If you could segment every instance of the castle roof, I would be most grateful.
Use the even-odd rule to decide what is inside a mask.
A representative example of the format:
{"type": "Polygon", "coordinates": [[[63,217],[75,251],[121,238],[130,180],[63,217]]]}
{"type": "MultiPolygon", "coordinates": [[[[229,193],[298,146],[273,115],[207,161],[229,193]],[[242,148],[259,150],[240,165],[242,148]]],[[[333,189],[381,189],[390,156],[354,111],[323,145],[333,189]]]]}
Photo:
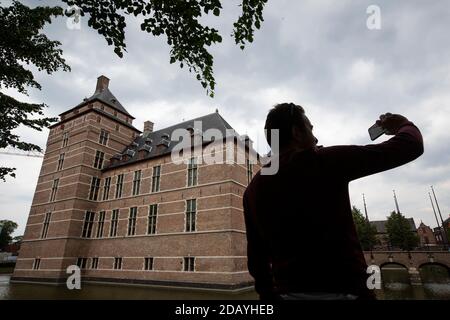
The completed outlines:
{"type": "MultiPolygon", "coordinates": [[[[218,129],[224,139],[228,136],[233,136],[242,139],[247,139],[240,136],[218,112],[214,112],[209,114],[179,123],[153,132],[145,131],[139,136],[127,147],[122,151],[121,155],[125,155],[125,161],[122,157],[122,161],[110,164],[105,170],[121,166],[145,159],[149,159],[165,155],[170,153],[178,142],[170,140],[173,132],[178,129],[192,130],[195,129],[194,121],[201,121],[202,132],[197,132],[197,134],[203,134],[207,129],[218,129]],[[139,154],[139,151],[144,151],[146,154],[143,159],[139,154]],[[127,151],[129,150],[138,151],[133,153],[127,151]]],[[[214,139],[206,139],[203,136],[203,145],[208,144],[214,141],[214,139]]],[[[195,136],[196,131],[193,131],[195,136]]]]}
{"type": "Polygon", "coordinates": [[[95,101],[99,101],[126,115],[134,119],[135,119],[123,106],[112,93],[109,89],[108,84],[109,86],[109,79],[104,76],[100,76],[98,79],[96,90],[93,95],[88,98],[86,98],[80,103],[74,107],[60,114],[60,116],[70,112],[84,105],[95,101]]]}

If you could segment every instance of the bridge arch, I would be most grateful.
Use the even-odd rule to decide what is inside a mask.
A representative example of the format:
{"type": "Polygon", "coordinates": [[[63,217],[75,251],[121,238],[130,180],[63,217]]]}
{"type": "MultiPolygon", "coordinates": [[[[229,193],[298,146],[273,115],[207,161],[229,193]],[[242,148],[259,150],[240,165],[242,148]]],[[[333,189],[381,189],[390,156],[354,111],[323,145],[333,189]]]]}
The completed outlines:
{"type": "Polygon", "coordinates": [[[434,266],[432,265],[440,266],[447,270],[447,271],[450,277],[450,267],[444,262],[439,261],[435,261],[431,262],[430,261],[426,262],[420,263],[418,267],[419,269],[426,266],[434,266]]]}
{"type": "Polygon", "coordinates": [[[384,262],[379,265],[380,269],[381,270],[382,270],[384,266],[389,265],[394,265],[399,266],[405,269],[406,270],[408,270],[408,266],[407,266],[404,264],[400,262],[392,261],[394,262],[387,261],[385,262],[384,262]]]}

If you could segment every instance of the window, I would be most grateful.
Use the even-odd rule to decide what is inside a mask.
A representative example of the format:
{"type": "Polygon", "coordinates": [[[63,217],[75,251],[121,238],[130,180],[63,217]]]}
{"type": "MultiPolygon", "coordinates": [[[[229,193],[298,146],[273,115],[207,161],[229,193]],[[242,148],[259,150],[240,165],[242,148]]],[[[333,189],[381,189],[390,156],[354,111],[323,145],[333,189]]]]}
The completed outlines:
{"type": "Polygon", "coordinates": [[[63,134],[62,147],[66,147],[68,144],[69,133],[68,132],[64,132],[63,134]]]}
{"type": "Polygon", "coordinates": [[[41,238],[46,238],[48,233],[49,224],[51,219],[51,212],[47,212],[45,215],[43,226],[42,232],[41,234],[41,238]]]}
{"type": "Polygon", "coordinates": [[[140,190],[141,174],[141,170],[139,170],[134,172],[133,183],[132,191],[132,195],[139,195],[140,190]]]}
{"type": "Polygon", "coordinates": [[[109,194],[111,182],[111,177],[107,177],[105,180],[103,194],[103,200],[108,200],[109,198],[109,194]]]}
{"type": "Polygon", "coordinates": [[[86,269],[87,262],[87,258],[85,258],[79,257],[77,260],[77,266],[81,269],[86,269]]]}
{"type": "Polygon", "coordinates": [[[155,234],[156,232],[156,227],[157,211],[158,207],[157,204],[153,204],[149,207],[148,226],[148,234],[155,234]]]}
{"type": "Polygon", "coordinates": [[[91,269],[98,269],[98,264],[99,258],[95,257],[96,258],[92,258],[91,263],[91,269]]]}
{"type": "Polygon", "coordinates": [[[115,258],[114,259],[114,269],[117,270],[122,269],[122,259],[121,257],[117,257],[115,258]]]}
{"type": "Polygon", "coordinates": [[[105,218],[105,211],[101,211],[100,213],[99,211],[99,217],[97,229],[97,233],[96,237],[99,238],[103,237],[104,222],[105,218]]]}
{"type": "Polygon", "coordinates": [[[118,221],[119,215],[119,211],[120,210],[116,209],[112,211],[111,225],[110,230],[110,237],[116,237],[117,235],[118,221]]]}
{"type": "Polygon", "coordinates": [[[124,176],[125,175],[121,174],[117,176],[116,187],[116,191],[115,198],[119,198],[122,197],[123,180],[124,176]]]}
{"type": "Polygon", "coordinates": [[[99,143],[103,145],[107,145],[107,144],[109,137],[109,132],[105,131],[107,130],[101,129],[100,135],[99,138],[99,143]]]}
{"type": "Polygon", "coordinates": [[[253,165],[250,161],[250,159],[246,159],[247,175],[247,179],[249,184],[250,183],[252,179],[253,175],[253,165]]]}
{"type": "Polygon", "coordinates": [[[104,154],[105,153],[98,150],[97,149],[96,153],[93,166],[97,169],[101,169],[103,165],[104,159],[104,154]]]}
{"type": "Polygon", "coordinates": [[[115,129],[117,131],[119,131],[119,124],[116,124],[115,129]]]}
{"type": "Polygon", "coordinates": [[[92,233],[92,229],[94,221],[95,216],[95,212],[87,211],[86,210],[85,216],[82,233],[82,237],[85,238],[90,238],[92,233]]]}
{"type": "Polygon", "coordinates": [[[89,200],[97,201],[100,185],[100,178],[96,177],[92,177],[91,182],[89,196],[89,200]]]}
{"type": "Polygon", "coordinates": [[[186,232],[190,232],[195,231],[196,210],[196,199],[189,199],[191,200],[187,200],[186,215],[186,232]]]}
{"type": "Polygon", "coordinates": [[[160,189],[160,174],[161,168],[159,165],[154,167],[153,166],[152,184],[152,192],[158,192],[160,189]]]}
{"type": "Polygon", "coordinates": [[[197,162],[196,158],[193,157],[189,159],[188,168],[188,186],[193,186],[197,185],[197,172],[198,174],[197,162]]]}
{"type": "Polygon", "coordinates": [[[193,257],[184,257],[184,271],[188,271],[193,272],[195,269],[195,258],[193,257]]]}
{"type": "Polygon", "coordinates": [[[153,257],[146,257],[144,261],[144,270],[153,270],[153,261],[154,261],[153,257]]]}
{"type": "Polygon", "coordinates": [[[62,170],[64,161],[65,153],[61,153],[59,156],[57,168],[57,172],[58,171],[62,170]]]}
{"type": "Polygon", "coordinates": [[[133,207],[129,209],[131,210],[130,211],[128,225],[128,236],[135,235],[136,227],[137,209],[137,207],[133,207]]]}
{"type": "Polygon", "coordinates": [[[59,179],[55,179],[53,182],[52,189],[51,188],[50,202],[55,201],[57,193],[59,183],[59,179]]]}
{"type": "Polygon", "coordinates": [[[36,258],[35,260],[34,258],[33,266],[33,270],[38,270],[40,267],[40,263],[41,259],[40,258],[36,258]]]}

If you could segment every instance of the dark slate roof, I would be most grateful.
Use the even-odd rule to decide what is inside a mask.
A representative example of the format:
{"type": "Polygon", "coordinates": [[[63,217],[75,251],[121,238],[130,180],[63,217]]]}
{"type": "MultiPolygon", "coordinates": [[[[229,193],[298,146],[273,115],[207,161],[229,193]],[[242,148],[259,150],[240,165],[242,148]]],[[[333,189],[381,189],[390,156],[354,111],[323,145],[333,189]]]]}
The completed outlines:
{"type": "MultiPolygon", "coordinates": [[[[387,233],[386,228],[386,226],[387,220],[383,220],[379,221],[370,221],[370,224],[375,226],[377,230],[377,233],[387,233]]],[[[407,218],[408,222],[410,223],[410,227],[412,231],[417,231],[414,220],[413,218],[407,218]]]]}
{"type": "MultiPolygon", "coordinates": [[[[105,170],[129,164],[143,159],[139,158],[138,151],[141,150],[151,150],[146,155],[144,159],[149,159],[170,153],[178,142],[179,141],[169,141],[173,131],[177,129],[185,129],[194,128],[194,121],[202,121],[202,133],[209,129],[218,129],[224,138],[227,136],[226,129],[234,130],[227,135],[238,137],[240,137],[237,133],[218,112],[215,112],[210,114],[176,124],[172,126],[152,132],[145,132],[139,136],[126,148],[122,151],[121,155],[129,155],[130,158],[126,161],[121,161],[105,168],[105,170]],[[135,151],[134,153],[127,151],[129,150],[135,151]],[[162,145],[159,148],[158,145],[162,145]]],[[[207,144],[212,141],[205,141],[202,143],[207,144]]]]}
{"type": "Polygon", "coordinates": [[[90,97],[85,99],[79,104],[73,108],[62,113],[60,115],[66,114],[67,113],[86,104],[97,100],[104,103],[109,106],[126,115],[134,119],[135,119],[123,106],[111,92],[108,88],[106,88],[101,91],[97,91],[90,97]]]}

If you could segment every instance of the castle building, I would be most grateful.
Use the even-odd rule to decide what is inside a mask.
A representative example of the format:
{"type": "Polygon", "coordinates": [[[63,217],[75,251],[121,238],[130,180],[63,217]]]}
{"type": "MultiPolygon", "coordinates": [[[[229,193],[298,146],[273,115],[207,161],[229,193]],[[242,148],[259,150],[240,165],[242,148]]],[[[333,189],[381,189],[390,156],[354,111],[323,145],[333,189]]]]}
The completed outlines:
{"type": "Polygon", "coordinates": [[[109,79],[100,75],[94,95],[60,115],[60,121],[51,126],[44,157],[15,271],[11,281],[65,282],[68,276],[66,267],[77,264],[81,269],[82,281],[93,281],[226,289],[236,289],[251,286],[253,281],[247,270],[245,225],[243,216],[242,197],[248,183],[261,165],[251,157],[251,140],[246,136],[239,136],[217,111],[207,115],[155,131],[151,121],[145,122],[143,133],[133,126],[133,118],[109,90],[109,79]],[[205,163],[197,153],[180,151],[181,163],[174,161],[172,156],[177,142],[170,139],[177,129],[185,129],[204,155],[220,156],[228,161],[205,163]],[[205,134],[211,128],[227,139],[216,139],[205,134]],[[201,122],[203,129],[197,130],[195,122],[201,122]]]}

